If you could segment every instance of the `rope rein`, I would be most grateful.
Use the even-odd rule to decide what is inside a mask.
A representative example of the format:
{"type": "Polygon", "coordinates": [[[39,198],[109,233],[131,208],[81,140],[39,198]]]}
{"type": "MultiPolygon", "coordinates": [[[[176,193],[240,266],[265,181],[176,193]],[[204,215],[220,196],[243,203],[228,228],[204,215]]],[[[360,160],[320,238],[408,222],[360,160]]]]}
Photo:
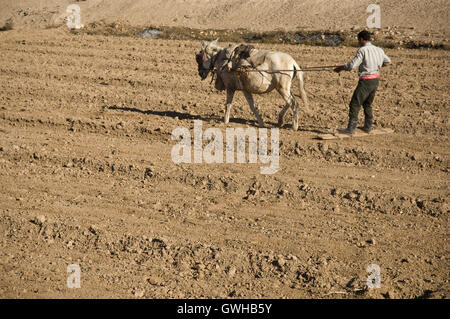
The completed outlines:
{"type": "Polygon", "coordinates": [[[341,93],[342,91],[342,97],[343,105],[345,108],[346,104],[345,99],[344,87],[342,81],[341,73],[339,73],[339,76],[337,81],[340,88],[341,93]]]}
{"type": "Polygon", "coordinates": [[[266,73],[271,74],[286,72],[294,72],[298,71],[302,72],[321,71],[330,71],[339,66],[335,65],[337,66],[326,66],[306,67],[304,68],[300,67],[300,70],[276,70],[272,71],[266,70],[260,70],[255,68],[247,67],[242,67],[235,70],[230,70],[233,72],[262,72],[266,73]]]}

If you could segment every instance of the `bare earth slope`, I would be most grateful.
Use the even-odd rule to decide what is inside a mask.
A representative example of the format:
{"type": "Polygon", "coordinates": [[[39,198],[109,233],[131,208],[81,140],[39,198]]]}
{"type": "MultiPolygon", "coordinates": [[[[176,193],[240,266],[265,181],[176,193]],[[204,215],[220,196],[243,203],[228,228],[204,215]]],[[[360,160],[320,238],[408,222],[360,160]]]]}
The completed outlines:
{"type": "MultiPolygon", "coordinates": [[[[382,27],[396,26],[406,28],[414,27],[419,32],[449,33],[449,22],[450,2],[445,0],[434,0],[430,1],[408,0],[403,1],[391,0],[372,1],[368,0],[253,0],[249,1],[233,0],[119,0],[112,1],[94,0],[76,2],[82,8],[82,22],[85,24],[103,19],[110,21],[121,19],[127,21],[132,25],[181,26],[200,28],[229,29],[243,28],[255,31],[268,31],[276,29],[286,30],[309,29],[322,30],[329,29],[333,30],[346,29],[353,27],[365,27],[368,14],[365,10],[370,3],[378,3],[382,8],[382,27]]],[[[1,0],[0,23],[11,17],[15,18],[17,26],[41,27],[62,22],[67,6],[75,2],[64,0],[27,0],[23,1],[9,0],[1,0]]]]}

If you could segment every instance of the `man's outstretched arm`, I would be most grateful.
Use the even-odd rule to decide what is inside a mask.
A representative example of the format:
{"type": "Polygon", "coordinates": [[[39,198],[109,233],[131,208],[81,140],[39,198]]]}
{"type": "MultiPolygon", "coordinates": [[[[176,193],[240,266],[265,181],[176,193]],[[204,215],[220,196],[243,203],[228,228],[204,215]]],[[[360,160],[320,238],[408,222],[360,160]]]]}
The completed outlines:
{"type": "Polygon", "coordinates": [[[354,57],[352,61],[344,65],[338,67],[333,70],[338,73],[345,70],[350,71],[354,69],[360,65],[362,63],[363,59],[363,55],[361,50],[358,50],[355,57],[354,57]]]}
{"type": "Polygon", "coordinates": [[[389,57],[383,52],[383,62],[382,66],[384,67],[392,64],[392,63],[389,57]]]}

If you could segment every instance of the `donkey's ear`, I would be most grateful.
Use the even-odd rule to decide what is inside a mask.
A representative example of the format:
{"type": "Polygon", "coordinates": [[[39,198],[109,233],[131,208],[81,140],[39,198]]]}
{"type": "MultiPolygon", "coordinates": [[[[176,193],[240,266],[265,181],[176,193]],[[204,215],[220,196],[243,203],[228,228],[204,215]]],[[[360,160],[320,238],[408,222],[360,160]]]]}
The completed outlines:
{"type": "Polygon", "coordinates": [[[201,48],[204,49],[208,46],[208,42],[203,40],[201,43],[201,48]]]}
{"type": "Polygon", "coordinates": [[[212,44],[210,45],[217,45],[217,43],[219,40],[219,38],[218,38],[210,43],[212,44]]]}

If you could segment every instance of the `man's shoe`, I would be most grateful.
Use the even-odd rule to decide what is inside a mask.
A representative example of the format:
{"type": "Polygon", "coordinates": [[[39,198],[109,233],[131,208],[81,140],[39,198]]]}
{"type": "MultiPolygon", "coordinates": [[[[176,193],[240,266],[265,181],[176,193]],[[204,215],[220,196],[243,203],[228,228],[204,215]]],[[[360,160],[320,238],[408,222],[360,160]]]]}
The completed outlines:
{"type": "Polygon", "coordinates": [[[342,129],[338,130],[340,132],[338,133],[345,134],[354,135],[355,133],[355,129],[347,128],[346,129],[342,129]]]}
{"type": "Polygon", "coordinates": [[[372,131],[372,127],[371,126],[369,127],[363,126],[365,127],[363,127],[360,129],[366,133],[370,133],[372,131]]]}
{"type": "Polygon", "coordinates": [[[363,127],[361,128],[364,132],[369,133],[372,131],[372,127],[373,119],[365,119],[365,122],[363,127]]]}
{"type": "Polygon", "coordinates": [[[341,129],[337,131],[342,134],[347,134],[351,135],[355,134],[355,130],[357,125],[357,120],[349,120],[348,127],[345,129],[341,129]]]}

